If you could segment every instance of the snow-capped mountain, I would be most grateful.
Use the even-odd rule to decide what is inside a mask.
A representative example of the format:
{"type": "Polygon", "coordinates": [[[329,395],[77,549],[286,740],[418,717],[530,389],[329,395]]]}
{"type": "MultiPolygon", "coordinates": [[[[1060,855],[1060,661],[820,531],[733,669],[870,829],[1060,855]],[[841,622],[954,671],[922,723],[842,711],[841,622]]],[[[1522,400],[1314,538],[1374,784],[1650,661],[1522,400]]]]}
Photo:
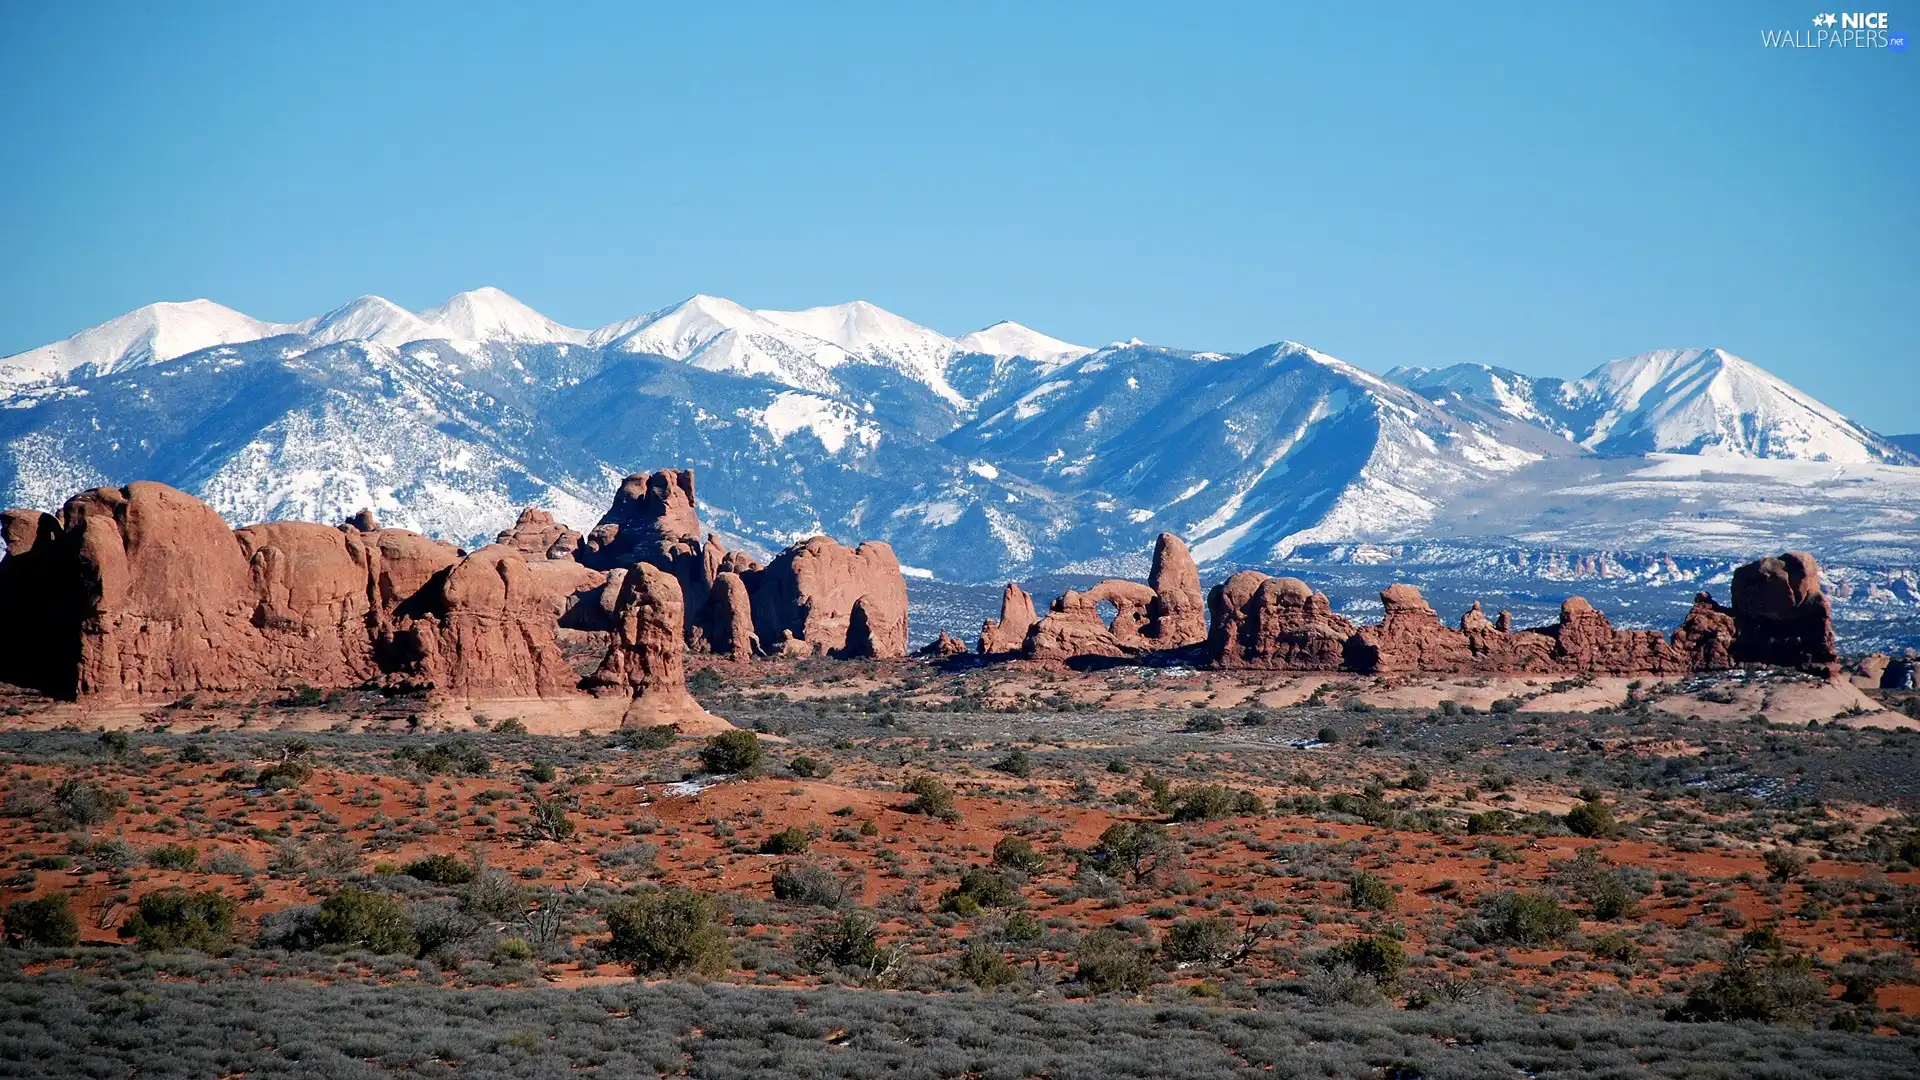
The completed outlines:
{"type": "Polygon", "coordinates": [[[0,501],[50,509],[82,487],[152,477],[198,493],[235,522],[291,517],[332,522],[366,506],[389,521],[467,543],[483,542],[526,504],[546,505],[575,526],[590,526],[618,478],[635,468],[695,467],[710,522],[728,534],[768,551],[817,532],[891,540],[904,562],[958,581],[993,580],[1044,569],[1142,572],[1154,532],[1177,531],[1212,565],[1267,564],[1333,545],[1360,552],[1417,538],[1461,537],[1479,549],[1537,550],[1564,543],[1713,555],[1764,538],[1883,560],[1920,547],[1920,515],[1908,509],[1920,476],[1906,452],[1754,366],[1716,351],[1663,352],[1611,363],[1581,380],[1542,379],[1477,364],[1377,377],[1288,341],[1234,356],[1125,342],[1092,351],[1009,322],[953,338],[864,302],[792,311],[758,310],[706,295],[589,331],[565,326],[489,287],[417,313],[370,295],[298,324],[267,323],[207,302],[155,305],[0,363],[0,501]]]}
{"type": "Polygon", "coordinates": [[[1388,376],[1436,400],[1467,400],[1556,432],[1590,450],[1608,455],[1664,452],[1771,459],[1800,459],[1852,463],[1916,464],[1911,454],[1752,363],[1718,349],[1659,350],[1605,363],[1579,380],[1533,379],[1499,368],[1467,363],[1439,370],[1397,369],[1388,376]]]}
{"type": "Polygon", "coordinates": [[[148,305],[56,342],[0,360],[0,393],[32,384],[101,375],[134,367],[165,362],[212,346],[249,341],[300,329],[292,325],[262,322],[204,298],[180,303],[166,302],[148,305]]]}

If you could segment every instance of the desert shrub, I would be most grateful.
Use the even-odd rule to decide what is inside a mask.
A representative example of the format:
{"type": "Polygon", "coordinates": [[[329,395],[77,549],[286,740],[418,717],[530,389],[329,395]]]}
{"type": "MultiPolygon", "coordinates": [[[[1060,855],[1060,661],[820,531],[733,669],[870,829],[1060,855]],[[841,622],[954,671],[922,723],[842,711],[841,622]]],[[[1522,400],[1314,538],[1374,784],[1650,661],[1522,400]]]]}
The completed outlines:
{"type": "Polygon", "coordinates": [[[524,721],[517,717],[508,717],[496,723],[491,729],[493,733],[500,735],[523,736],[529,733],[524,721]]]}
{"type": "Polygon", "coordinates": [[[0,930],[9,946],[71,946],[79,943],[78,921],[71,908],[68,896],[63,893],[53,893],[41,898],[15,901],[8,904],[0,918],[0,930]]]}
{"type": "Polygon", "coordinates": [[[1617,836],[1619,828],[1611,809],[1605,802],[1599,799],[1591,799],[1577,805],[1562,818],[1563,822],[1574,835],[1592,838],[1604,838],[1617,836]]]}
{"type": "Polygon", "coordinates": [[[1516,816],[1506,811],[1496,809],[1470,814],[1467,820],[1467,831],[1472,835],[1501,835],[1511,830],[1516,816]]]}
{"type": "Polygon", "coordinates": [[[957,821],[960,817],[951,788],[930,775],[923,774],[910,779],[902,790],[915,796],[907,808],[908,812],[917,813],[947,821],[957,821]]]}
{"type": "Polygon", "coordinates": [[[1018,890],[1003,874],[983,868],[971,868],[963,872],[957,886],[942,896],[941,910],[964,915],[976,914],[983,908],[1005,907],[1019,904],[1020,896],[1018,890]]]}
{"type": "Polygon", "coordinates": [[[323,901],[314,917],[313,930],[316,939],[320,944],[392,954],[412,954],[417,945],[412,933],[411,920],[399,900],[384,893],[351,886],[341,888],[323,901]]]}
{"type": "Polygon", "coordinates": [[[1035,769],[1032,757],[1025,749],[1014,749],[990,766],[995,770],[1019,778],[1029,778],[1035,769]]]}
{"type": "Polygon", "coordinates": [[[1234,789],[1215,784],[1185,786],[1173,792],[1173,802],[1170,812],[1175,822],[1206,821],[1238,815],[1260,815],[1266,812],[1264,800],[1253,792],[1234,789]]]}
{"type": "Polygon", "coordinates": [[[688,890],[668,890],[643,893],[609,907],[604,914],[610,934],[607,954],[629,965],[637,975],[674,974],[690,971],[709,977],[723,973],[732,961],[725,928],[717,919],[711,897],[688,890]]]}
{"type": "Polygon", "coordinates": [[[1152,950],[1116,929],[1104,928],[1085,935],[1074,951],[1075,981],[1086,991],[1095,995],[1115,992],[1144,993],[1153,979],[1152,950]]]}
{"type": "Polygon", "coordinates": [[[134,939],[143,950],[163,950],[189,948],[214,953],[227,945],[231,937],[238,903],[216,889],[193,893],[183,888],[169,888],[147,893],[140,898],[135,912],[118,928],[119,937],[134,939]]]}
{"type": "Polygon", "coordinates": [[[1045,858],[1037,850],[1031,842],[1023,837],[1009,835],[1003,837],[995,844],[992,855],[994,865],[1001,866],[1025,874],[1038,874],[1045,868],[1045,858]]]}
{"type": "Polygon", "coordinates": [[[1577,929],[1578,918],[1551,898],[1539,894],[1506,891],[1487,898],[1481,905],[1478,934],[1484,940],[1526,945],[1547,945],[1558,941],[1577,929]]]}
{"type": "Polygon", "coordinates": [[[1618,963],[1630,963],[1638,958],[1640,951],[1638,946],[1630,939],[1623,934],[1615,932],[1598,935],[1589,941],[1589,952],[1598,959],[1618,963]]]}
{"type": "Polygon", "coordinates": [[[795,941],[793,950],[796,958],[807,970],[820,971],[830,968],[858,967],[874,973],[891,962],[892,956],[878,944],[877,924],[871,915],[858,911],[850,911],[816,924],[801,933],[795,941]]]}
{"type": "Polygon", "coordinates": [[[1552,880],[1569,894],[1591,906],[1594,919],[1612,921],[1631,917],[1637,913],[1640,899],[1653,890],[1651,875],[1643,869],[1616,867],[1602,857],[1597,848],[1584,848],[1573,859],[1550,863],[1552,880]]]}
{"type": "Polygon", "coordinates": [[[628,734],[629,744],[636,749],[652,751],[664,750],[673,746],[681,731],[677,724],[662,724],[636,729],[628,734]]]}
{"type": "Polygon", "coordinates": [[[1809,958],[1782,954],[1758,955],[1751,950],[1736,949],[1716,972],[1695,983],[1671,1018],[1688,1021],[1755,1021],[1765,1023],[1804,1020],[1827,993],[1809,958]]]}
{"type": "Polygon", "coordinates": [[[481,748],[464,737],[437,742],[426,746],[406,746],[394,752],[393,758],[395,762],[432,775],[461,775],[484,776],[492,770],[491,760],[481,748]]]}
{"type": "Polygon", "coordinates": [[[845,906],[855,898],[856,882],[823,866],[801,862],[785,862],[775,868],[772,878],[772,893],[777,900],[837,908],[845,906]]]}
{"type": "Polygon", "coordinates": [[[1340,735],[1337,729],[1330,726],[1324,726],[1316,732],[1315,740],[1323,744],[1334,744],[1340,742],[1340,735]]]}
{"type": "Polygon", "coordinates": [[[68,822],[85,827],[107,823],[127,800],[124,793],[91,780],[73,778],[62,782],[55,790],[53,797],[53,807],[68,822]]]}
{"type": "Polygon", "coordinates": [[[572,837],[576,830],[575,823],[569,818],[567,801],[561,795],[534,800],[524,831],[526,838],[531,841],[547,840],[563,841],[572,837]]]}
{"type": "Polygon", "coordinates": [[[1223,732],[1226,728],[1226,724],[1223,718],[1211,712],[1205,712],[1189,720],[1184,726],[1185,731],[1191,733],[1214,733],[1223,732]]]}
{"type": "Polygon", "coordinates": [[[1393,911],[1397,905],[1397,896],[1389,883],[1383,877],[1364,871],[1356,871],[1349,880],[1348,900],[1350,905],[1356,909],[1389,912],[1393,911]]]}
{"type": "Polygon", "coordinates": [[[710,737],[699,753],[706,771],[718,774],[738,774],[754,772],[764,760],[765,750],[757,735],[751,731],[735,730],[710,737]]]}
{"type": "Polygon", "coordinates": [[[1001,949],[981,941],[969,945],[960,959],[957,970],[961,977],[983,989],[992,989],[1019,981],[1018,972],[1001,949]]]}
{"type": "Polygon", "coordinates": [[[191,872],[199,863],[199,852],[194,846],[181,844],[162,844],[148,851],[147,856],[148,865],[157,869],[168,869],[191,872]]]}
{"type": "Polygon", "coordinates": [[[465,885],[474,879],[474,866],[448,853],[438,853],[412,862],[406,865],[403,872],[407,875],[421,881],[444,886],[465,885]]]}
{"type": "Polygon", "coordinates": [[[1518,699],[1508,697],[1494,700],[1489,707],[1492,713],[1499,714],[1512,714],[1518,711],[1523,703],[1518,699]]]}
{"type": "Polygon", "coordinates": [[[260,770],[254,779],[255,786],[271,791],[294,789],[306,783],[312,776],[312,767],[303,761],[288,759],[270,765],[260,770]]]}
{"type": "Polygon", "coordinates": [[[300,684],[289,692],[286,696],[276,701],[276,706],[292,708],[314,708],[325,704],[325,693],[321,688],[305,684],[300,684]]]}
{"type": "Polygon", "coordinates": [[[789,826],[770,835],[762,842],[760,849],[761,854],[780,855],[791,855],[804,854],[810,846],[812,838],[808,831],[798,826],[789,826]]]}
{"type": "Polygon", "coordinates": [[[1177,920],[1168,928],[1163,947],[1165,955],[1176,962],[1214,964],[1225,963],[1239,958],[1243,944],[1242,937],[1228,919],[1217,917],[1177,920]]]}
{"type": "Polygon", "coordinates": [[[794,776],[802,778],[824,778],[832,773],[832,766],[828,763],[820,761],[814,758],[802,755],[794,758],[789,765],[789,770],[794,776]]]}
{"type": "Polygon", "coordinates": [[[1788,882],[1804,873],[1810,863],[1810,858],[1791,849],[1783,848],[1772,848],[1763,853],[1763,863],[1768,871],[1770,880],[1778,882],[1788,882]]]}
{"type": "Polygon", "coordinates": [[[1399,942],[1384,936],[1372,936],[1348,941],[1328,951],[1321,958],[1322,966],[1342,965],[1386,988],[1397,982],[1406,964],[1405,949],[1399,942]]]}
{"type": "Polygon", "coordinates": [[[1029,945],[1042,941],[1046,929],[1036,916],[1024,911],[1014,913],[1007,917],[1000,930],[1000,937],[1007,942],[1029,945]]]}
{"type": "Polygon", "coordinates": [[[686,677],[687,690],[697,695],[712,695],[724,688],[724,680],[712,666],[700,668],[686,677]]]}
{"type": "Polygon", "coordinates": [[[243,851],[228,847],[222,847],[213,851],[206,860],[205,869],[206,873],[238,876],[249,881],[260,869],[252,863],[243,851]]]}
{"type": "Polygon", "coordinates": [[[177,748],[175,752],[175,759],[179,762],[185,764],[210,764],[214,759],[212,753],[202,744],[195,742],[187,742],[177,748]]]}
{"type": "Polygon", "coordinates": [[[1098,843],[1089,853],[1090,860],[1096,868],[1111,874],[1125,873],[1134,883],[1149,881],[1176,855],[1177,846],[1170,832],[1162,824],[1150,822],[1120,821],[1110,826],[1102,834],[1098,843]]]}
{"type": "Polygon", "coordinates": [[[539,761],[531,764],[527,772],[528,777],[537,783],[550,783],[556,780],[558,776],[558,768],[550,761],[539,761]]]}

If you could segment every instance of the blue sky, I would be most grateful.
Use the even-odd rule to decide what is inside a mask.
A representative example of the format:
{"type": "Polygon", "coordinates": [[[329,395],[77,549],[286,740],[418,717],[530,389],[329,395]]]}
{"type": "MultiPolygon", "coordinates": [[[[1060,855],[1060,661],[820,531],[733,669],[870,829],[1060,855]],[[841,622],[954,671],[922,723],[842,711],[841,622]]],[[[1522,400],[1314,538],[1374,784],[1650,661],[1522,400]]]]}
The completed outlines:
{"type": "Polygon", "coordinates": [[[590,327],[707,291],[766,308],[866,299],[952,334],[1008,317],[1085,344],[1124,338],[1233,351],[1289,337],[1371,369],[1475,360],[1561,376],[1656,346],[1722,345],[1883,431],[1920,430],[1912,405],[1920,290],[1920,52],[1763,50],[1762,29],[1808,26],[1818,4],[1149,5],[987,4],[506,5],[5,4],[0,19],[0,355],[38,345],[153,300],[206,296],[265,319],[297,320],[369,291],[418,309],[478,284],[496,284],[564,323],[590,327]]]}

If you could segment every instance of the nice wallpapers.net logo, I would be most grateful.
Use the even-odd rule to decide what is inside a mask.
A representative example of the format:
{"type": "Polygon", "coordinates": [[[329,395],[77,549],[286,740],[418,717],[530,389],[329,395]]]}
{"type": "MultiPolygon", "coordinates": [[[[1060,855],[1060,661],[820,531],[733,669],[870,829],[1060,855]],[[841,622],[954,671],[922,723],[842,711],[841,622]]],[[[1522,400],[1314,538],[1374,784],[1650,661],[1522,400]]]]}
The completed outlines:
{"type": "Polygon", "coordinates": [[[1813,14],[1810,27],[1769,29],[1761,31],[1763,47],[1790,49],[1881,49],[1901,54],[1907,49],[1908,33],[1891,29],[1888,12],[1828,12],[1813,14]]]}

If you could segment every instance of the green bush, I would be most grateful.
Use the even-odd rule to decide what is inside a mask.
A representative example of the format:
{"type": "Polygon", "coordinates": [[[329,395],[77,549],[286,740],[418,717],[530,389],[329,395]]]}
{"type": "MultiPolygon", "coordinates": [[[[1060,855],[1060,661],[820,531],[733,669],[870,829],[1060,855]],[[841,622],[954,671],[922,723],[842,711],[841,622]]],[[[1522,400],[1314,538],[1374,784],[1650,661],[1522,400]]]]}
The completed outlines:
{"type": "Polygon", "coordinates": [[[387,954],[412,954],[417,946],[412,934],[411,921],[403,905],[396,898],[380,892],[351,886],[341,888],[321,903],[312,927],[320,944],[358,949],[387,954]]]}
{"type": "Polygon", "coordinates": [[[710,737],[699,753],[706,771],[717,774],[740,774],[753,772],[762,764],[765,751],[757,735],[751,731],[735,730],[710,737]]]}
{"type": "Polygon", "coordinates": [[[1154,822],[1120,821],[1104,830],[1097,845],[1089,854],[1096,868],[1111,873],[1126,873],[1134,883],[1150,881],[1177,854],[1177,844],[1165,826],[1154,822]]]}
{"type": "Polygon", "coordinates": [[[915,797],[907,808],[908,812],[917,813],[947,821],[958,821],[960,817],[951,788],[930,775],[923,774],[912,778],[902,789],[915,797]]]}
{"type": "Polygon", "coordinates": [[[1253,816],[1264,814],[1266,810],[1264,799],[1252,792],[1234,789],[1215,784],[1204,784],[1184,787],[1174,791],[1170,817],[1176,822],[1207,821],[1238,815],[1253,816]]]}
{"type": "Polygon", "coordinates": [[[604,914],[611,935],[606,953],[630,966],[637,975],[674,974],[690,971],[706,976],[718,976],[732,963],[725,927],[718,922],[711,897],[684,889],[644,893],[611,906],[604,914]]]}
{"type": "Polygon", "coordinates": [[[1575,806],[1562,819],[1568,830],[1578,836],[1592,838],[1606,838],[1616,836],[1619,832],[1619,827],[1609,806],[1599,799],[1591,799],[1575,806]]]}
{"type": "Polygon", "coordinates": [[[149,866],[159,869],[168,869],[189,872],[195,869],[199,861],[199,852],[194,846],[181,844],[162,844],[150,850],[146,855],[149,866]]]}
{"type": "Polygon", "coordinates": [[[313,771],[311,766],[301,761],[291,759],[275,763],[262,769],[255,777],[255,786],[271,791],[284,790],[298,788],[310,779],[313,771]]]}
{"type": "Polygon", "coordinates": [[[1356,871],[1349,880],[1348,904],[1357,909],[1384,912],[1392,912],[1397,906],[1397,896],[1389,883],[1383,877],[1364,871],[1356,871]]]}
{"type": "Polygon", "coordinates": [[[566,801],[561,795],[535,800],[524,831],[529,840],[563,841],[572,837],[576,830],[575,824],[567,814],[568,806],[566,801]]]}
{"type": "Polygon", "coordinates": [[[808,831],[797,826],[790,826],[769,836],[763,842],[760,849],[762,854],[779,855],[795,855],[805,853],[810,846],[812,838],[808,831]]]}
{"type": "Polygon", "coordinates": [[[8,904],[0,918],[0,930],[10,946],[71,946],[79,943],[78,921],[71,908],[68,896],[63,893],[54,893],[37,899],[19,900],[8,904]]]}
{"type": "Polygon", "coordinates": [[[127,800],[124,793],[91,780],[72,778],[63,782],[56,788],[53,799],[54,808],[69,822],[85,827],[107,823],[127,800]]]}
{"type": "Polygon", "coordinates": [[[1826,988],[1807,957],[1780,955],[1761,956],[1739,953],[1729,957],[1718,971],[1696,983],[1672,1018],[1688,1021],[1754,1021],[1766,1023],[1804,1020],[1826,996],[1826,988]]]}
{"type": "Polygon", "coordinates": [[[496,723],[491,729],[493,733],[499,735],[524,736],[529,733],[525,724],[519,717],[508,717],[496,723]]]}
{"type": "Polygon", "coordinates": [[[1151,948],[1137,943],[1127,935],[1115,929],[1104,928],[1085,935],[1074,953],[1075,979],[1088,993],[1099,994],[1115,992],[1144,993],[1151,983],[1153,972],[1151,948]]]}
{"type": "Polygon", "coordinates": [[[713,667],[709,666],[700,669],[687,676],[686,681],[687,689],[693,694],[707,696],[717,693],[724,688],[724,681],[720,674],[713,667]]]}
{"type": "Polygon", "coordinates": [[[961,977],[983,989],[992,989],[1015,982],[1019,979],[1017,970],[1000,949],[985,943],[973,943],[968,946],[958,965],[958,972],[961,977]]]}
{"type": "Polygon", "coordinates": [[[558,776],[558,769],[553,763],[546,761],[532,763],[528,770],[528,777],[537,783],[550,783],[556,780],[558,776]]]}
{"type": "Polygon", "coordinates": [[[439,853],[409,863],[403,871],[406,875],[428,883],[446,886],[463,885],[472,881],[474,876],[474,866],[448,853],[439,853]]]}
{"type": "Polygon", "coordinates": [[[216,889],[193,893],[183,888],[168,888],[147,893],[140,898],[135,913],[126,920],[118,930],[119,937],[135,939],[142,949],[161,950],[188,948],[211,953],[224,948],[230,940],[238,903],[216,889]]]}
{"type": "Polygon", "coordinates": [[[811,904],[832,908],[844,907],[854,899],[858,883],[823,866],[800,862],[785,862],[774,869],[771,886],[775,900],[811,904]]]}
{"type": "Polygon", "coordinates": [[[1206,918],[1177,920],[1168,928],[1163,952],[1177,962],[1216,964],[1235,959],[1242,946],[1241,935],[1236,932],[1231,922],[1224,918],[1210,917],[1206,918]]]}
{"type": "Polygon", "coordinates": [[[1014,749],[990,766],[995,770],[1019,778],[1029,778],[1033,774],[1034,766],[1032,756],[1024,749],[1014,749]]]}
{"type": "Polygon", "coordinates": [[[1763,863],[1768,871],[1770,880],[1783,883],[1788,882],[1804,873],[1811,861],[1808,857],[1791,849],[1783,848],[1772,848],[1763,853],[1763,863]]]}
{"type": "Polygon", "coordinates": [[[1467,820],[1467,830],[1470,835],[1500,835],[1509,832],[1516,820],[1514,815],[1506,811],[1496,809],[1470,814],[1467,820]]]}
{"type": "Polygon", "coordinates": [[[876,921],[865,912],[851,911],[815,925],[798,936],[794,948],[795,956],[808,970],[819,971],[831,968],[858,967],[872,972],[884,966],[890,955],[878,945],[876,921]]]}
{"type": "Polygon", "coordinates": [[[1481,936],[1487,940],[1534,946],[1555,943],[1574,931],[1578,925],[1577,917],[1552,899],[1539,894],[1507,891],[1487,898],[1481,905],[1481,936]]]}
{"type": "Polygon", "coordinates": [[[1046,867],[1045,858],[1037,851],[1032,843],[1023,837],[1008,835],[1001,838],[994,846],[992,856],[994,864],[1028,875],[1040,873],[1046,867]]]}
{"type": "Polygon", "coordinates": [[[980,868],[972,868],[963,872],[957,886],[942,897],[941,910],[966,915],[976,914],[980,909],[1013,906],[1020,902],[1020,893],[1003,874],[980,868]]]}
{"type": "Polygon", "coordinates": [[[1330,726],[1323,726],[1316,734],[1316,741],[1325,744],[1334,744],[1340,742],[1340,734],[1337,729],[1330,726]]]}
{"type": "Polygon", "coordinates": [[[393,757],[396,762],[433,775],[461,775],[484,776],[492,770],[491,760],[481,748],[466,738],[455,738],[431,744],[425,747],[407,746],[395,752],[393,757]]]}
{"type": "Polygon", "coordinates": [[[1406,957],[1404,948],[1399,942],[1387,937],[1375,936],[1348,941],[1330,950],[1323,958],[1323,966],[1343,965],[1387,988],[1397,982],[1405,966],[1406,957]]]}
{"type": "Polygon", "coordinates": [[[789,770],[794,776],[802,778],[823,778],[831,774],[833,768],[830,764],[811,757],[802,755],[794,758],[789,765],[789,770]]]}

